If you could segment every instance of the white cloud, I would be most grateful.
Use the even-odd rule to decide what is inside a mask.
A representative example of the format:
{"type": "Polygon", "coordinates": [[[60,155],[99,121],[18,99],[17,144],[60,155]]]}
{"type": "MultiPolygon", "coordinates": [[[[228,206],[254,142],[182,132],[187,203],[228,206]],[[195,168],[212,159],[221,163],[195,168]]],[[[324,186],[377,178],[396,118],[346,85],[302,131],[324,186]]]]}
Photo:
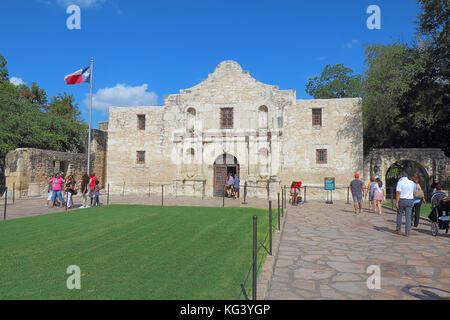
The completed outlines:
{"type": "Polygon", "coordinates": [[[352,40],[348,42],[347,42],[342,45],[342,48],[345,48],[350,49],[354,47],[355,45],[359,44],[359,40],[352,40]]]}
{"type": "MultiPolygon", "coordinates": [[[[153,106],[157,105],[158,97],[156,93],[147,91],[148,85],[143,83],[141,86],[128,86],[124,84],[117,84],[116,86],[99,89],[96,93],[93,94],[92,104],[94,109],[100,110],[106,113],[109,106],[117,106],[121,107],[136,106],[153,106]]],[[[84,101],[85,106],[89,106],[89,94],[86,94],[84,101]]]]}
{"type": "Polygon", "coordinates": [[[24,83],[23,79],[16,77],[11,77],[9,80],[10,82],[16,86],[23,84],[25,84],[25,81],[24,83]]]}

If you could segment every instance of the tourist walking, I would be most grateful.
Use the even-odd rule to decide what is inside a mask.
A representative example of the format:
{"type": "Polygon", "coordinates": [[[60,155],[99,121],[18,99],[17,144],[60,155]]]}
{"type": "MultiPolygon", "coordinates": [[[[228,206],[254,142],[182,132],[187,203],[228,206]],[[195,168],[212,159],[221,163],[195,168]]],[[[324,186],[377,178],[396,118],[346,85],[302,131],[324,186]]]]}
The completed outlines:
{"type": "Polygon", "coordinates": [[[69,175],[66,180],[65,187],[66,196],[67,204],[66,203],[67,209],[72,209],[73,207],[73,196],[75,193],[75,189],[76,183],[73,177],[73,175],[69,175]]]}
{"type": "Polygon", "coordinates": [[[100,188],[99,182],[97,179],[95,182],[94,192],[95,198],[93,206],[99,206],[99,202],[100,188]]]}
{"type": "Polygon", "coordinates": [[[239,176],[238,178],[238,174],[236,174],[234,180],[234,185],[233,190],[234,194],[234,198],[237,199],[239,195],[240,181],[239,176]]]}
{"type": "Polygon", "coordinates": [[[90,173],[88,188],[89,186],[90,207],[91,205],[92,207],[94,199],[95,195],[95,182],[98,180],[93,171],[91,174],[90,173]]]}
{"type": "Polygon", "coordinates": [[[413,202],[414,204],[412,212],[412,219],[411,224],[416,228],[418,227],[420,220],[420,213],[422,201],[425,205],[426,202],[425,197],[423,190],[418,181],[418,177],[413,175],[412,180],[415,184],[414,190],[413,192],[414,198],[413,202]]]}
{"type": "Polygon", "coordinates": [[[405,236],[409,237],[410,233],[411,223],[411,216],[413,205],[414,205],[413,200],[414,198],[413,193],[415,185],[413,181],[409,180],[406,172],[402,172],[401,177],[398,182],[396,188],[396,197],[397,219],[397,224],[395,232],[398,234],[401,234],[403,212],[405,212],[405,236]]]}
{"type": "Polygon", "coordinates": [[[365,197],[367,200],[367,195],[369,195],[369,210],[371,210],[375,211],[376,206],[375,208],[374,191],[375,185],[377,185],[377,182],[374,181],[377,180],[373,177],[372,176],[366,190],[365,197]]]}
{"type": "Polygon", "coordinates": [[[359,179],[359,175],[357,172],[354,177],[355,179],[351,181],[350,185],[350,189],[352,194],[354,205],[354,210],[356,215],[358,213],[357,208],[359,208],[359,213],[363,212],[362,211],[362,196],[364,192],[364,187],[363,182],[359,179]]]}
{"type": "Polygon", "coordinates": [[[79,208],[86,208],[88,207],[87,196],[88,192],[89,176],[85,173],[84,175],[83,173],[80,190],[82,195],[83,201],[82,206],[79,208]]]}
{"type": "Polygon", "coordinates": [[[385,194],[384,189],[385,189],[380,179],[378,178],[376,178],[375,182],[373,200],[374,198],[375,204],[375,208],[379,209],[378,210],[378,214],[381,215],[382,213],[382,204],[385,199],[385,194]]]}
{"type": "Polygon", "coordinates": [[[58,198],[60,202],[60,207],[62,208],[64,204],[64,200],[61,193],[63,188],[62,187],[64,180],[62,177],[62,173],[58,172],[55,177],[51,179],[52,185],[52,193],[51,208],[53,208],[56,198],[58,198]]]}
{"type": "Polygon", "coordinates": [[[48,183],[48,195],[47,200],[45,206],[45,207],[49,207],[49,202],[51,201],[52,197],[52,181],[51,181],[56,175],[57,174],[53,174],[52,177],[51,175],[47,181],[48,183]]]}

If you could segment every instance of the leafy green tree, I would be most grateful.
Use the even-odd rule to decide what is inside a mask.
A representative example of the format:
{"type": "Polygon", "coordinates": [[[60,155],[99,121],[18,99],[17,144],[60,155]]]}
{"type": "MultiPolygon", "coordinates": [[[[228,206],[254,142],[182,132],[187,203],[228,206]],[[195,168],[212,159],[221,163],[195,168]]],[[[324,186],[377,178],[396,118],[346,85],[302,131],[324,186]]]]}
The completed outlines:
{"type": "Polygon", "coordinates": [[[394,42],[390,45],[373,45],[365,47],[366,57],[365,63],[369,66],[365,72],[364,93],[364,97],[362,102],[363,114],[364,138],[365,147],[406,147],[405,143],[412,125],[405,116],[410,110],[405,110],[407,103],[406,95],[411,89],[419,73],[424,71],[425,67],[424,63],[416,51],[408,47],[407,45],[394,42]]]}
{"type": "Polygon", "coordinates": [[[9,75],[8,71],[6,67],[7,62],[5,58],[0,54],[0,83],[6,80],[8,80],[9,75]]]}
{"type": "Polygon", "coordinates": [[[20,147],[28,147],[61,151],[84,152],[87,127],[82,121],[79,116],[79,112],[72,96],[65,93],[56,97],[52,97],[50,106],[46,106],[47,102],[47,96],[44,90],[40,88],[34,83],[30,88],[25,85],[15,86],[7,80],[0,83],[0,128],[0,158],[4,158],[7,152],[20,147]]]}
{"type": "Polygon", "coordinates": [[[325,67],[320,77],[309,78],[306,87],[306,92],[310,95],[317,99],[344,98],[349,98],[360,97],[362,92],[362,79],[361,75],[354,75],[353,70],[341,64],[339,64],[332,66],[328,64],[325,67]]]}

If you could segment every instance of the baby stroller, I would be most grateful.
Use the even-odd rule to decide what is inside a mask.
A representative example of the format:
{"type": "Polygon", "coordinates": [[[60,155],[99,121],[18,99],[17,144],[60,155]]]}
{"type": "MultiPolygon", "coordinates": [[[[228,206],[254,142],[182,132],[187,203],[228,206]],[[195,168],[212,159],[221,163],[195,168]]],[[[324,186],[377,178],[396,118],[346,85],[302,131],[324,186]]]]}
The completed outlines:
{"type": "Polygon", "coordinates": [[[449,227],[450,215],[449,217],[450,211],[450,200],[444,200],[444,197],[446,197],[446,194],[442,192],[437,192],[432,196],[431,201],[432,210],[428,217],[431,221],[431,232],[433,236],[437,236],[439,229],[444,230],[444,228],[448,234],[449,227]]]}

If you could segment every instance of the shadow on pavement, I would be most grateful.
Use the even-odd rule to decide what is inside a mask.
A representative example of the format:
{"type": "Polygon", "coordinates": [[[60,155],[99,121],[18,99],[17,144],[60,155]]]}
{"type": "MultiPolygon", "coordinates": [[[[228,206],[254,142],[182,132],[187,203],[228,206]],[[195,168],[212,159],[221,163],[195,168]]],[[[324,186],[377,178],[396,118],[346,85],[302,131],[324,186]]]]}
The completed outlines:
{"type": "Polygon", "coordinates": [[[441,289],[428,286],[419,285],[417,286],[407,285],[401,289],[401,291],[409,295],[419,299],[422,300],[450,300],[450,291],[448,291],[441,289]],[[412,292],[415,288],[418,292],[412,292]],[[439,294],[435,293],[435,292],[439,292],[439,294]],[[434,292],[433,292],[429,290],[433,290],[434,292]]]}

